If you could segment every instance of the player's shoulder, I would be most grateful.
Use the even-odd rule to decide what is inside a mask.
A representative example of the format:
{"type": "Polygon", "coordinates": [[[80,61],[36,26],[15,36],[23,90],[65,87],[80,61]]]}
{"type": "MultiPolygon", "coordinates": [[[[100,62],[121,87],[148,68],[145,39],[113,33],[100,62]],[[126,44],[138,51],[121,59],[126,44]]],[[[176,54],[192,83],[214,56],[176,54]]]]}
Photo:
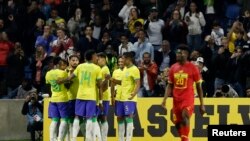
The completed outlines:
{"type": "Polygon", "coordinates": [[[107,71],[109,71],[109,68],[106,66],[104,66],[100,69],[107,71]]]}

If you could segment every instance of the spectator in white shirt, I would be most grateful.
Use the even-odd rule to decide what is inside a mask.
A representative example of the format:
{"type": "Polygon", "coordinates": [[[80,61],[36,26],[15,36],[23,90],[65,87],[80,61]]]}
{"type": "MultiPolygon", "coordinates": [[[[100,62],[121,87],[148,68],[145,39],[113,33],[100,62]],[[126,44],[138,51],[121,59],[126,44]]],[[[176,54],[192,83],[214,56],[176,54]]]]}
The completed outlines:
{"type": "Polygon", "coordinates": [[[204,27],[206,23],[204,16],[202,12],[198,11],[196,3],[192,2],[190,5],[190,11],[185,14],[185,22],[186,22],[188,26],[188,30],[187,41],[188,44],[191,49],[191,50],[198,49],[201,47],[201,41],[202,27],[204,27]]]}

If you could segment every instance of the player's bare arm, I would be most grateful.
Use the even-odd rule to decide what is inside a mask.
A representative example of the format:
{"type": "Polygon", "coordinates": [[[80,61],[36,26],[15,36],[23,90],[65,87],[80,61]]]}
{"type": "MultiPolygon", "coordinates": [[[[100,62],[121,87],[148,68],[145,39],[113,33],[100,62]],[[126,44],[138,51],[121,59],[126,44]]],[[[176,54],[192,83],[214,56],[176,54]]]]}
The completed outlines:
{"type": "Polygon", "coordinates": [[[141,83],[140,80],[141,79],[137,79],[136,81],[135,79],[136,84],[135,88],[132,94],[131,93],[131,97],[127,99],[131,100],[135,97],[138,92],[140,88],[141,83]]]}
{"type": "Polygon", "coordinates": [[[201,83],[199,82],[197,82],[196,85],[197,90],[200,102],[200,111],[201,115],[204,115],[205,113],[205,108],[203,98],[203,91],[201,85],[201,83]]]}
{"type": "Polygon", "coordinates": [[[161,105],[165,110],[166,108],[166,101],[169,95],[172,93],[173,85],[172,83],[168,83],[167,88],[166,86],[165,94],[161,105]]]}

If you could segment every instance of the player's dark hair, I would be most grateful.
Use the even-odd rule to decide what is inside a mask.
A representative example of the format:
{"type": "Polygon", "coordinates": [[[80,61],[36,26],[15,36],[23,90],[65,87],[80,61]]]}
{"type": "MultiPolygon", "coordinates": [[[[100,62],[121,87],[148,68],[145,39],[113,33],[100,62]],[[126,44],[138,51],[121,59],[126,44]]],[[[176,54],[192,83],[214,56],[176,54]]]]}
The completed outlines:
{"type": "Polygon", "coordinates": [[[96,53],[94,50],[89,50],[85,52],[85,57],[86,61],[91,61],[92,60],[92,56],[96,53]]]}
{"type": "Polygon", "coordinates": [[[107,55],[103,52],[101,52],[97,54],[98,57],[106,59],[107,57],[107,55]]]}
{"type": "Polygon", "coordinates": [[[68,65],[68,62],[64,59],[60,59],[58,63],[60,65],[64,64],[68,65]]]}
{"type": "Polygon", "coordinates": [[[58,65],[60,60],[62,59],[59,57],[54,57],[53,59],[53,63],[54,65],[58,65]]]}
{"type": "Polygon", "coordinates": [[[179,44],[181,45],[178,45],[177,49],[181,50],[185,50],[186,51],[190,54],[191,51],[190,50],[188,46],[189,45],[183,44],[179,44]]]}
{"type": "Polygon", "coordinates": [[[135,63],[135,58],[134,60],[135,54],[135,52],[133,51],[129,52],[127,52],[123,53],[124,58],[129,59],[134,63],[135,63]]]}

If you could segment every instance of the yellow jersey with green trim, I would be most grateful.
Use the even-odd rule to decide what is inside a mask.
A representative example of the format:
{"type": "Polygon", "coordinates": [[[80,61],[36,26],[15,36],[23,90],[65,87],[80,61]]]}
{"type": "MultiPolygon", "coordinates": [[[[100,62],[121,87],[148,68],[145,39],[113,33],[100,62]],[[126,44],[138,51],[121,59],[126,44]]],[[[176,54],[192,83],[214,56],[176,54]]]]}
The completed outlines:
{"type": "Polygon", "coordinates": [[[102,78],[101,72],[101,68],[99,66],[92,63],[85,63],[78,65],[76,69],[75,69],[73,73],[77,77],[79,81],[79,85],[76,99],[87,100],[95,100],[96,102],[97,90],[97,80],[101,80],[102,78]]]}
{"type": "MultiPolygon", "coordinates": [[[[67,92],[68,96],[68,99],[71,100],[75,100],[77,95],[79,85],[79,81],[77,77],[75,77],[71,80],[72,82],[70,86],[70,87],[67,92]]],[[[66,69],[68,73],[68,76],[70,76],[73,70],[69,68],[66,69]]]]}
{"type": "Polygon", "coordinates": [[[64,85],[65,84],[57,84],[56,80],[57,81],[59,79],[66,79],[68,75],[67,76],[67,72],[59,69],[55,69],[51,70],[47,72],[45,77],[46,81],[46,84],[50,84],[51,88],[52,95],[51,96],[50,101],[53,102],[67,102],[68,100],[67,90],[64,85]]]}
{"type": "Polygon", "coordinates": [[[122,91],[121,98],[120,100],[123,101],[135,101],[136,103],[137,99],[137,93],[135,96],[132,100],[127,99],[130,98],[132,93],[133,93],[136,86],[136,81],[140,81],[140,73],[138,68],[134,65],[130,67],[127,67],[124,71],[122,79],[121,86],[122,91]]]}
{"type": "MultiPolygon", "coordinates": [[[[106,101],[110,101],[111,97],[110,89],[109,84],[108,82],[108,86],[107,90],[103,91],[103,100],[106,101]]],[[[108,67],[107,66],[103,66],[101,69],[102,76],[102,80],[104,80],[106,75],[108,75],[106,74],[110,75],[110,71],[108,67]]]]}
{"type": "MultiPolygon", "coordinates": [[[[119,69],[114,70],[113,75],[112,73],[112,78],[116,79],[117,80],[122,80],[123,75],[124,71],[125,70],[123,70],[119,68],[119,69]]],[[[120,101],[121,97],[122,91],[121,85],[116,85],[115,87],[116,93],[115,100],[120,101]]]]}

